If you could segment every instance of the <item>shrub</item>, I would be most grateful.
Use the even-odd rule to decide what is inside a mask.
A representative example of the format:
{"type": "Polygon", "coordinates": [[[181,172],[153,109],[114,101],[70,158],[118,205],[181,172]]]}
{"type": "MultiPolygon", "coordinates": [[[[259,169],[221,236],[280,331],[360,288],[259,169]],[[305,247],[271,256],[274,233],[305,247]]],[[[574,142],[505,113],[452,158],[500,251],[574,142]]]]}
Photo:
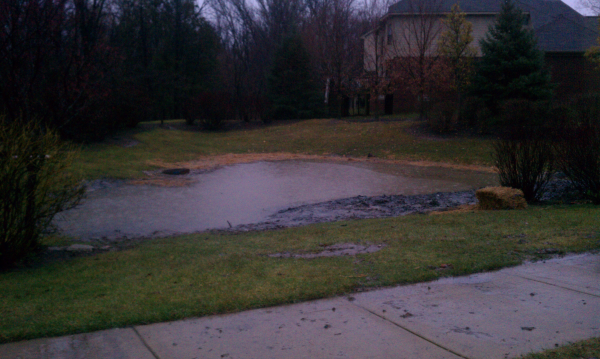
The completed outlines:
{"type": "Polygon", "coordinates": [[[447,133],[456,130],[458,126],[458,104],[454,102],[449,101],[445,101],[433,105],[428,117],[428,121],[429,125],[433,131],[440,133],[447,133]]]}
{"type": "Polygon", "coordinates": [[[600,204],[600,126],[581,125],[576,127],[568,129],[564,132],[564,138],[557,147],[558,163],[560,169],[573,183],[577,189],[596,204],[600,204]]]}
{"type": "Polygon", "coordinates": [[[499,133],[506,137],[529,137],[538,134],[533,132],[548,131],[551,118],[550,103],[545,101],[533,101],[522,99],[512,99],[502,102],[500,109],[500,117],[497,124],[499,133]]]}
{"type": "Polygon", "coordinates": [[[600,93],[593,93],[582,95],[576,97],[571,101],[570,106],[576,117],[574,120],[576,125],[600,126],[600,93]]]}
{"type": "Polygon", "coordinates": [[[498,168],[500,184],[505,187],[509,187],[522,190],[525,198],[528,202],[539,200],[543,194],[546,185],[552,177],[554,166],[554,157],[552,143],[541,136],[532,134],[528,137],[522,136],[510,138],[505,138],[495,141],[493,145],[493,158],[495,166],[498,168]]]}
{"type": "Polygon", "coordinates": [[[582,193],[596,204],[600,204],[600,94],[580,96],[574,99],[571,104],[572,115],[564,119],[562,128],[560,128],[556,149],[559,167],[582,193]]]}
{"type": "Polygon", "coordinates": [[[187,110],[189,119],[185,119],[188,124],[193,124],[193,119],[197,118],[204,129],[210,131],[218,130],[222,128],[225,120],[229,119],[234,117],[232,102],[232,98],[228,93],[222,92],[204,92],[191,100],[187,110]]]}
{"type": "Polygon", "coordinates": [[[43,129],[37,125],[14,122],[10,125],[0,116],[0,197],[2,201],[0,205],[0,266],[5,268],[24,258],[38,247],[40,235],[51,227],[51,221],[57,213],[73,207],[79,203],[84,193],[83,184],[67,171],[72,159],[74,149],[61,143],[57,134],[43,129]]]}
{"type": "Polygon", "coordinates": [[[107,117],[111,119],[113,127],[111,132],[124,128],[135,128],[140,122],[149,120],[151,118],[152,108],[151,100],[143,90],[130,85],[121,87],[111,93],[105,104],[109,108],[105,111],[107,117]]]}
{"type": "Polygon", "coordinates": [[[460,119],[462,126],[476,131],[480,133],[490,134],[495,125],[497,116],[495,114],[482,99],[475,97],[467,97],[463,102],[460,111],[460,119]]]}

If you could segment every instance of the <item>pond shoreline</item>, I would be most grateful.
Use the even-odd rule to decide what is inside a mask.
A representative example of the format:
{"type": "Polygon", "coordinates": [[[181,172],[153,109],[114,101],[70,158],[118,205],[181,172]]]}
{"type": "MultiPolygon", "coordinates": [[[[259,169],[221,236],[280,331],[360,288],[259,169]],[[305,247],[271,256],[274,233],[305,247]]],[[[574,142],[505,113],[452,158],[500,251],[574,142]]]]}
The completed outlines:
{"type": "MultiPolygon", "coordinates": [[[[87,239],[78,239],[79,243],[87,243],[83,246],[79,245],[60,247],[49,247],[42,255],[44,262],[67,259],[82,256],[89,256],[111,251],[118,251],[132,248],[145,241],[154,239],[202,233],[241,233],[274,230],[297,227],[320,223],[328,223],[352,220],[386,218],[415,214],[441,213],[461,209],[474,211],[476,203],[475,190],[453,192],[440,192],[431,194],[411,195],[358,196],[287,208],[271,215],[266,221],[223,228],[184,233],[178,232],[158,232],[148,236],[131,237],[115,235],[110,237],[87,239]]],[[[564,179],[556,179],[549,184],[540,204],[548,204],[555,203],[568,204],[582,200],[582,196],[575,191],[570,182],[564,179]]]]}

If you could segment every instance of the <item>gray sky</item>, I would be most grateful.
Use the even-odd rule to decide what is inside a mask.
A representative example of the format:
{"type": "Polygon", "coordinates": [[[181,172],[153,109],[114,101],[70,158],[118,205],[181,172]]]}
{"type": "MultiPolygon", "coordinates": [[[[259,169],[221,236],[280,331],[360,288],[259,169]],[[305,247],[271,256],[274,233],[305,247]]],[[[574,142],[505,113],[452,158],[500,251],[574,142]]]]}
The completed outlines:
{"type": "MultiPolygon", "coordinates": [[[[595,14],[591,13],[589,9],[585,9],[581,4],[580,0],[561,0],[565,3],[582,14],[585,15],[593,15],[595,14]]],[[[201,4],[205,1],[201,0],[195,0],[200,4],[201,4]]]]}
{"type": "Polygon", "coordinates": [[[565,3],[571,7],[584,15],[594,15],[587,9],[583,9],[579,0],[561,0],[565,3]]]}

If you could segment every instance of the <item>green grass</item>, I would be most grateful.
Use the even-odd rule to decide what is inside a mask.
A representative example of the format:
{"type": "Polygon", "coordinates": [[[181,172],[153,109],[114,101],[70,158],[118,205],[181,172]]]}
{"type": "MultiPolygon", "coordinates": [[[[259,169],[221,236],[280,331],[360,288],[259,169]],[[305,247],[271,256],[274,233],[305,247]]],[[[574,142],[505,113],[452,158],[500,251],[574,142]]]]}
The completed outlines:
{"type": "Polygon", "coordinates": [[[351,292],[359,288],[384,286],[432,280],[441,276],[459,275],[495,269],[518,264],[526,258],[535,258],[537,250],[554,247],[564,253],[596,250],[600,248],[599,208],[585,205],[569,207],[535,207],[522,211],[504,211],[410,216],[395,218],[331,223],[283,230],[234,234],[203,233],[150,241],[129,250],[79,258],[32,268],[0,273],[0,342],[59,335],[237,311],[338,295],[351,292]],[[387,244],[386,248],[376,253],[349,257],[306,259],[290,259],[272,258],[267,254],[286,251],[317,252],[325,245],[347,242],[387,244]],[[437,270],[442,264],[451,265],[450,269],[437,270]]]}
{"type": "Polygon", "coordinates": [[[318,155],[329,154],[357,157],[367,156],[369,153],[380,158],[391,158],[405,160],[422,160],[460,164],[470,164],[491,165],[489,140],[470,138],[433,139],[414,135],[411,130],[416,124],[413,120],[389,122],[351,122],[325,119],[295,122],[284,122],[252,129],[210,133],[162,129],[152,125],[143,125],[138,129],[125,134],[141,142],[136,147],[124,148],[114,144],[100,143],[82,147],[81,155],[75,164],[75,168],[86,178],[110,177],[115,178],[134,178],[142,176],[142,170],[154,169],[146,161],[151,160],[162,160],[168,162],[191,161],[201,155],[214,155],[232,153],[263,153],[286,152],[318,155]]]}
{"type": "Polygon", "coordinates": [[[600,338],[594,338],[583,341],[564,346],[553,350],[550,350],[539,353],[530,354],[523,357],[523,359],[585,359],[600,358],[600,338]]]}

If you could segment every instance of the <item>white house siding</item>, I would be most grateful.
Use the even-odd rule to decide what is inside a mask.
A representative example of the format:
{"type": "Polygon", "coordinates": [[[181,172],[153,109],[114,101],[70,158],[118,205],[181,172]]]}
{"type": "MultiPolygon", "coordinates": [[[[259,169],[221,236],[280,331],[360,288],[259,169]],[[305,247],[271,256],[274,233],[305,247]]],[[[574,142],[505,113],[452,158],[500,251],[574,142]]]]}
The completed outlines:
{"type": "MultiPolygon", "coordinates": [[[[379,28],[363,36],[364,42],[364,67],[366,71],[375,71],[375,61],[378,61],[380,70],[385,62],[395,57],[409,55],[409,51],[406,45],[406,38],[413,42],[413,48],[416,41],[416,35],[410,30],[416,27],[412,24],[416,17],[408,16],[389,15],[381,24],[379,28]],[[392,27],[393,40],[391,44],[388,44],[388,26],[392,27]],[[376,47],[375,38],[378,33],[379,37],[379,42],[376,47]]],[[[496,18],[494,14],[467,14],[466,18],[472,25],[474,42],[472,44],[477,50],[478,56],[482,56],[479,46],[479,42],[485,35],[490,27],[494,22],[496,18]]],[[[437,31],[438,35],[432,42],[428,54],[434,54],[437,50],[437,46],[439,37],[445,29],[441,20],[445,18],[447,14],[442,14],[438,16],[434,25],[440,27],[437,31]]]]}

